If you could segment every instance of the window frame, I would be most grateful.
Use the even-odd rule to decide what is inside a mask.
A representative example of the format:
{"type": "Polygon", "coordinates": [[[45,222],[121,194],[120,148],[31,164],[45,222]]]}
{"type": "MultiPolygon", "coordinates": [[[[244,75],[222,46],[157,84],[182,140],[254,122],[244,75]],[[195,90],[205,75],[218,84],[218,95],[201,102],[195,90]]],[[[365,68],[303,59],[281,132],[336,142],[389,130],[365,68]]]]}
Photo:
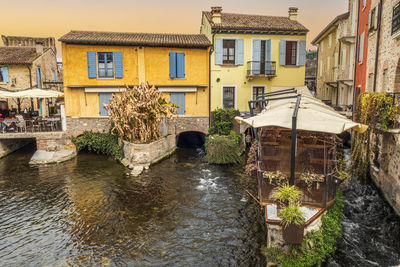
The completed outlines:
{"type": "Polygon", "coordinates": [[[393,35],[400,32],[400,2],[398,2],[393,8],[392,14],[391,31],[391,35],[393,35]],[[396,20],[396,24],[394,28],[394,23],[396,20]],[[397,14],[395,13],[397,10],[397,14]]]}
{"type": "Polygon", "coordinates": [[[299,41],[297,40],[286,40],[286,49],[285,62],[285,66],[297,66],[298,54],[299,50],[298,49],[299,41]],[[291,44],[291,56],[289,57],[288,54],[288,44],[291,44]],[[290,57],[291,59],[291,61],[289,63],[289,59],[290,57]],[[293,64],[293,60],[294,58],[294,62],[293,64]],[[295,49],[292,48],[294,47],[295,49]],[[294,50],[294,54],[293,52],[294,50]]]}
{"type": "Polygon", "coordinates": [[[114,79],[115,77],[115,65],[114,52],[103,51],[99,51],[96,53],[97,59],[96,58],[97,67],[97,71],[98,79],[114,79]],[[104,58],[104,64],[105,66],[104,71],[105,75],[103,76],[100,75],[100,59],[99,55],[101,54],[110,55],[112,56],[112,76],[109,76],[107,75],[108,71],[108,62],[109,64],[107,57],[104,58]]]}
{"type": "Polygon", "coordinates": [[[236,39],[232,39],[224,38],[222,40],[222,64],[225,65],[236,65],[236,52],[237,54],[236,47],[236,39]],[[230,56],[232,56],[229,52],[229,49],[232,48],[232,47],[225,47],[225,44],[226,42],[233,43],[233,56],[233,61],[229,60],[230,56]],[[224,52],[225,48],[227,48],[227,55],[226,53],[227,60],[224,59],[225,54],[224,52]]]}
{"type": "Polygon", "coordinates": [[[1,65],[0,67],[0,83],[5,83],[3,76],[3,73],[1,65]]]}
{"type": "Polygon", "coordinates": [[[233,107],[231,108],[237,109],[237,86],[235,85],[222,85],[221,88],[221,106],[224,110],[225,109],[224,104],[224,88],[232,88],[234,89],[233,96],[233,107]]]}
{"type": "MultiPolygon", "coordinates": [[[[252,85],[251,90],[251,96],[253,101],[257,100],[257,98],[258,94],[255,95],[255,89],[258,89],[263,88],[263,94],[267,93],[266,92],[266,86],[264,85],[252,85]]],[[[259,103],[255,103],[254,107],[258,107],[259,105],[259,103]]]]}

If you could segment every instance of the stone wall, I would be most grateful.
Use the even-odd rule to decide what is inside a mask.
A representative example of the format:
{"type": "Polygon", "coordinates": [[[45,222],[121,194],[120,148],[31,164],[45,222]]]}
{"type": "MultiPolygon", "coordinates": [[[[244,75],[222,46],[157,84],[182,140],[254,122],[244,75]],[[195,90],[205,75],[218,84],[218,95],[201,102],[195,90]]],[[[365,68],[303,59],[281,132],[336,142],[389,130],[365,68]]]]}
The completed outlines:
{"type": "Polygon", "coordinates": [[[208,133],[209,125],[209,117],[185,116],[179,116],[168,122],[168,132],[171,134],[179,134],[180,132],[189,131],[187,130],[201,131],[207,133],[208,133]]]}
{"type": "Polygon", "coordinates": [[[375,132],[371,137],[370,157],[371,167],[371,175],[373,180],[380,189],[388,202],[394,209],[396,213],[400,216],[400,130],[398,129],[388,133],[375,132]]]}
{"type": "Polygon", "coordinates": [[[99,132],[100,133],[108,132],[110,128],[110,122],[108,117],[82,117],[78,118],[68,117],[66,118],[67,124],[67,134],[71,136],[74,136],[82,134],[85,131],[99,132]]]}
{"type": "Polygon", "coordinates": [[[122,161],[123,164],[133,170],[131,175],[137,175],[141,173],[144,168],[148,168],[152,164],[158,161],[172,153],[176,147],[176,135],[168,135],[168,136],[157,141],[153,142],[149,144],[137,144],[131,143],[124,141],[124,158],[122,161]]]}
{"type": "Polygon", "coordinates": [[[66,161],[73,158],[77,155],[76,147],[69,136],[62,134],[59,136],[37,137],[36,142],[37,149],[30,161],[30,164],[43,164],[58,163],[66,161]]]}
{"type": "Polygon", "coordinates": [[[17,150],[30,143],[34,141],[33,139],[1,139],[0,142],[0,158],[1,158],[17,150]]]}

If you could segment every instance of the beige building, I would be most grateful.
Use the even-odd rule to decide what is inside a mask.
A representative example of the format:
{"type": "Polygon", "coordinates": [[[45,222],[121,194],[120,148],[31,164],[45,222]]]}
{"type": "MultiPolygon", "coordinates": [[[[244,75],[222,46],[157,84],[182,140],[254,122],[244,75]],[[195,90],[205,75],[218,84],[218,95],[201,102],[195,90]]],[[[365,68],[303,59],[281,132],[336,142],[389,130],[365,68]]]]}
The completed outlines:
{"type": "Polygon", "coordinates": [[[336,17],[332,22],[328,24],[320,34],[311,43],[318,46],[318,59],[317,82],[317,97],[349,115],[352,107],[354,89],[353,91],[354,83],[355,54],[357,27],[357,1],[349,0],[349,11],[336,17]]]}
{"type": "MultiPolygon", "coordinates": [[[[34,43],[30,37],[8,37],[2,36],[3,41],[5,46],[0,46],[0,90],[13,91],[18,91],[33,88],[56,89],[60,88],[60,75],[57,66],[55,46],[49,45],[49,41],[43,42],[40,38],[34,43]]],[[[34,103],[28,100],[23,100],[22,103],[10,99],[9,107],[18,108],[30,108],[34,103]]]]}

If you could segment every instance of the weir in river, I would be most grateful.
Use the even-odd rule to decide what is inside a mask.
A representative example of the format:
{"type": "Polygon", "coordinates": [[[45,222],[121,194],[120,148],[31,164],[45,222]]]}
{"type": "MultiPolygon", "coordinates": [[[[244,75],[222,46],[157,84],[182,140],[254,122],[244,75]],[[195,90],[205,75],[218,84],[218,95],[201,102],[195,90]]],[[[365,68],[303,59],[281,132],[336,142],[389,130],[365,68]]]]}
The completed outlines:
{"type": "MultiPolygon", "coordinates": [[[[82,153],[77,158],[61,164],[44,166],[29,166],[28,162],[33,151],[26,148],[0,160],[0,260],[3,265],[55,265],[62,264],[81,265],[96,264],[148,266],[172,265],[177,266],[199,265],[210,266],[265,266],[265,258],[262,251],[266,244],[266,231],[260,206],[244,191],[257,192],[257,181],[244,175],[242,166],[220,167],[201,162],[202,149],[179,149],[169,158],[154,166],[137,178],[127,177],[125,168],[111,158],[99,155],[82,153]]],[[[345,217],[343,223],[343,237],[336,242],[338,248],[328,266],[390,266],[400,264],[400,221],[372,185],[363,185],[352,180],[343,189],[345,200],[345,217]]]]}

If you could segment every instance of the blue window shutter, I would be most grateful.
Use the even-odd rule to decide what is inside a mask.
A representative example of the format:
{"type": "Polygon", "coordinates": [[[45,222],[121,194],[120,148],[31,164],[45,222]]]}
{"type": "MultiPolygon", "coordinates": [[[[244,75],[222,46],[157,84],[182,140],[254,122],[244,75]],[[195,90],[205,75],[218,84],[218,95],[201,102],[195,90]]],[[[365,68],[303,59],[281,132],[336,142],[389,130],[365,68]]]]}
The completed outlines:
{"type": "Polygon", "coordinates": [[[185,105],[185,93],[181,93],[177,92],[178,93],[170,93],[170,102],[179,106],[179,107],[177,110],[177,114],[183,115],[186,114],[185,105]]]}
{"type": "Polygon", "coordinates": [[[185,53],[176,53],[177,69],[177,78],[185,78],[185,53]]]}
{"type": "Polygon", "coordinates": [[[223,61],[223,50],[222,39],[220,38],[216,39],[215,40],[215,64],[218,65],[222,65],[223,61]]]}
{"type": "Polygon", "coordinates": [[[3,78],[3,81],[7,83],[9,82],[9,80],[8,67],[2,67],[1,70],[3,78]]]}
{"type": "Polygon", "coordinates": [[[169,55],[169,66],[170,74],[170,78],[175,78],[177,77],[176,58],[176,52],[170,52],[169,55]]]}
{"type": "Polygon", "coordinates": [[[260,69],[261,51],[261,40],[259,39],[252,39],[252,74],[258,74],[260,73],[260,69]]]}
{"type": "Polygon", "coordinates": [[[57,82],[57,72],[53,70],[52,72],[53,74],[53,82],[57,82]]]}
{"type": "Polygon", "coordinates": [[[286,66],[286,42],[285,40],[281,40],[280,43],[280,65],[284,66],[285,64],[286,66]]]}
{"type": "Polygon", "coordinates": [[[112,93],[99,93],[99,110],[100,116],[107,116],[109,115],[107,110],[103,107],[103,104],[109,105],[108,104],[111,102],[109,101],[112,96],[112,93]]]}
{"type": "Polygon", "coordinates": [[[38,66],[36,69],[36,74],[37,88],[42,88],[41,72],[40,68],[38,66]]]}
{"type": "Polygon", "coordinates": [[[299,52],[299,56],[297,64],[299,66],[304,66],[306,62],[306,42],[304,41],[299,41],[298,46],[299,52]]]}
{"type": "Polygon", "coordinates": [[[87,54],[88,73],[88,77],[91,78],[95,78],[97,77],[96,72],[96,52],[90,51],[88,51],[87,54]]]}
{"type": "Polygon", "coordinates": [[[114,52],[115,70],[115,78],[123,78],[123,59],[122,52],[114,52]]]}
{"type": "Polygon", "coordinates": [[[271,69],[271,62],[270,64],[271,60],[271,39],[268,39],[266,42],[266,61],[267,59],[266,69],[268,72],[266,73],[270,73],[271,69]]]}
{"type": "Polygon", "coordinates": [[[236,56],[235,61],[236,65],[243,65],[244,63],[244,40],[242,39],[236,39],[236,56]]]}

